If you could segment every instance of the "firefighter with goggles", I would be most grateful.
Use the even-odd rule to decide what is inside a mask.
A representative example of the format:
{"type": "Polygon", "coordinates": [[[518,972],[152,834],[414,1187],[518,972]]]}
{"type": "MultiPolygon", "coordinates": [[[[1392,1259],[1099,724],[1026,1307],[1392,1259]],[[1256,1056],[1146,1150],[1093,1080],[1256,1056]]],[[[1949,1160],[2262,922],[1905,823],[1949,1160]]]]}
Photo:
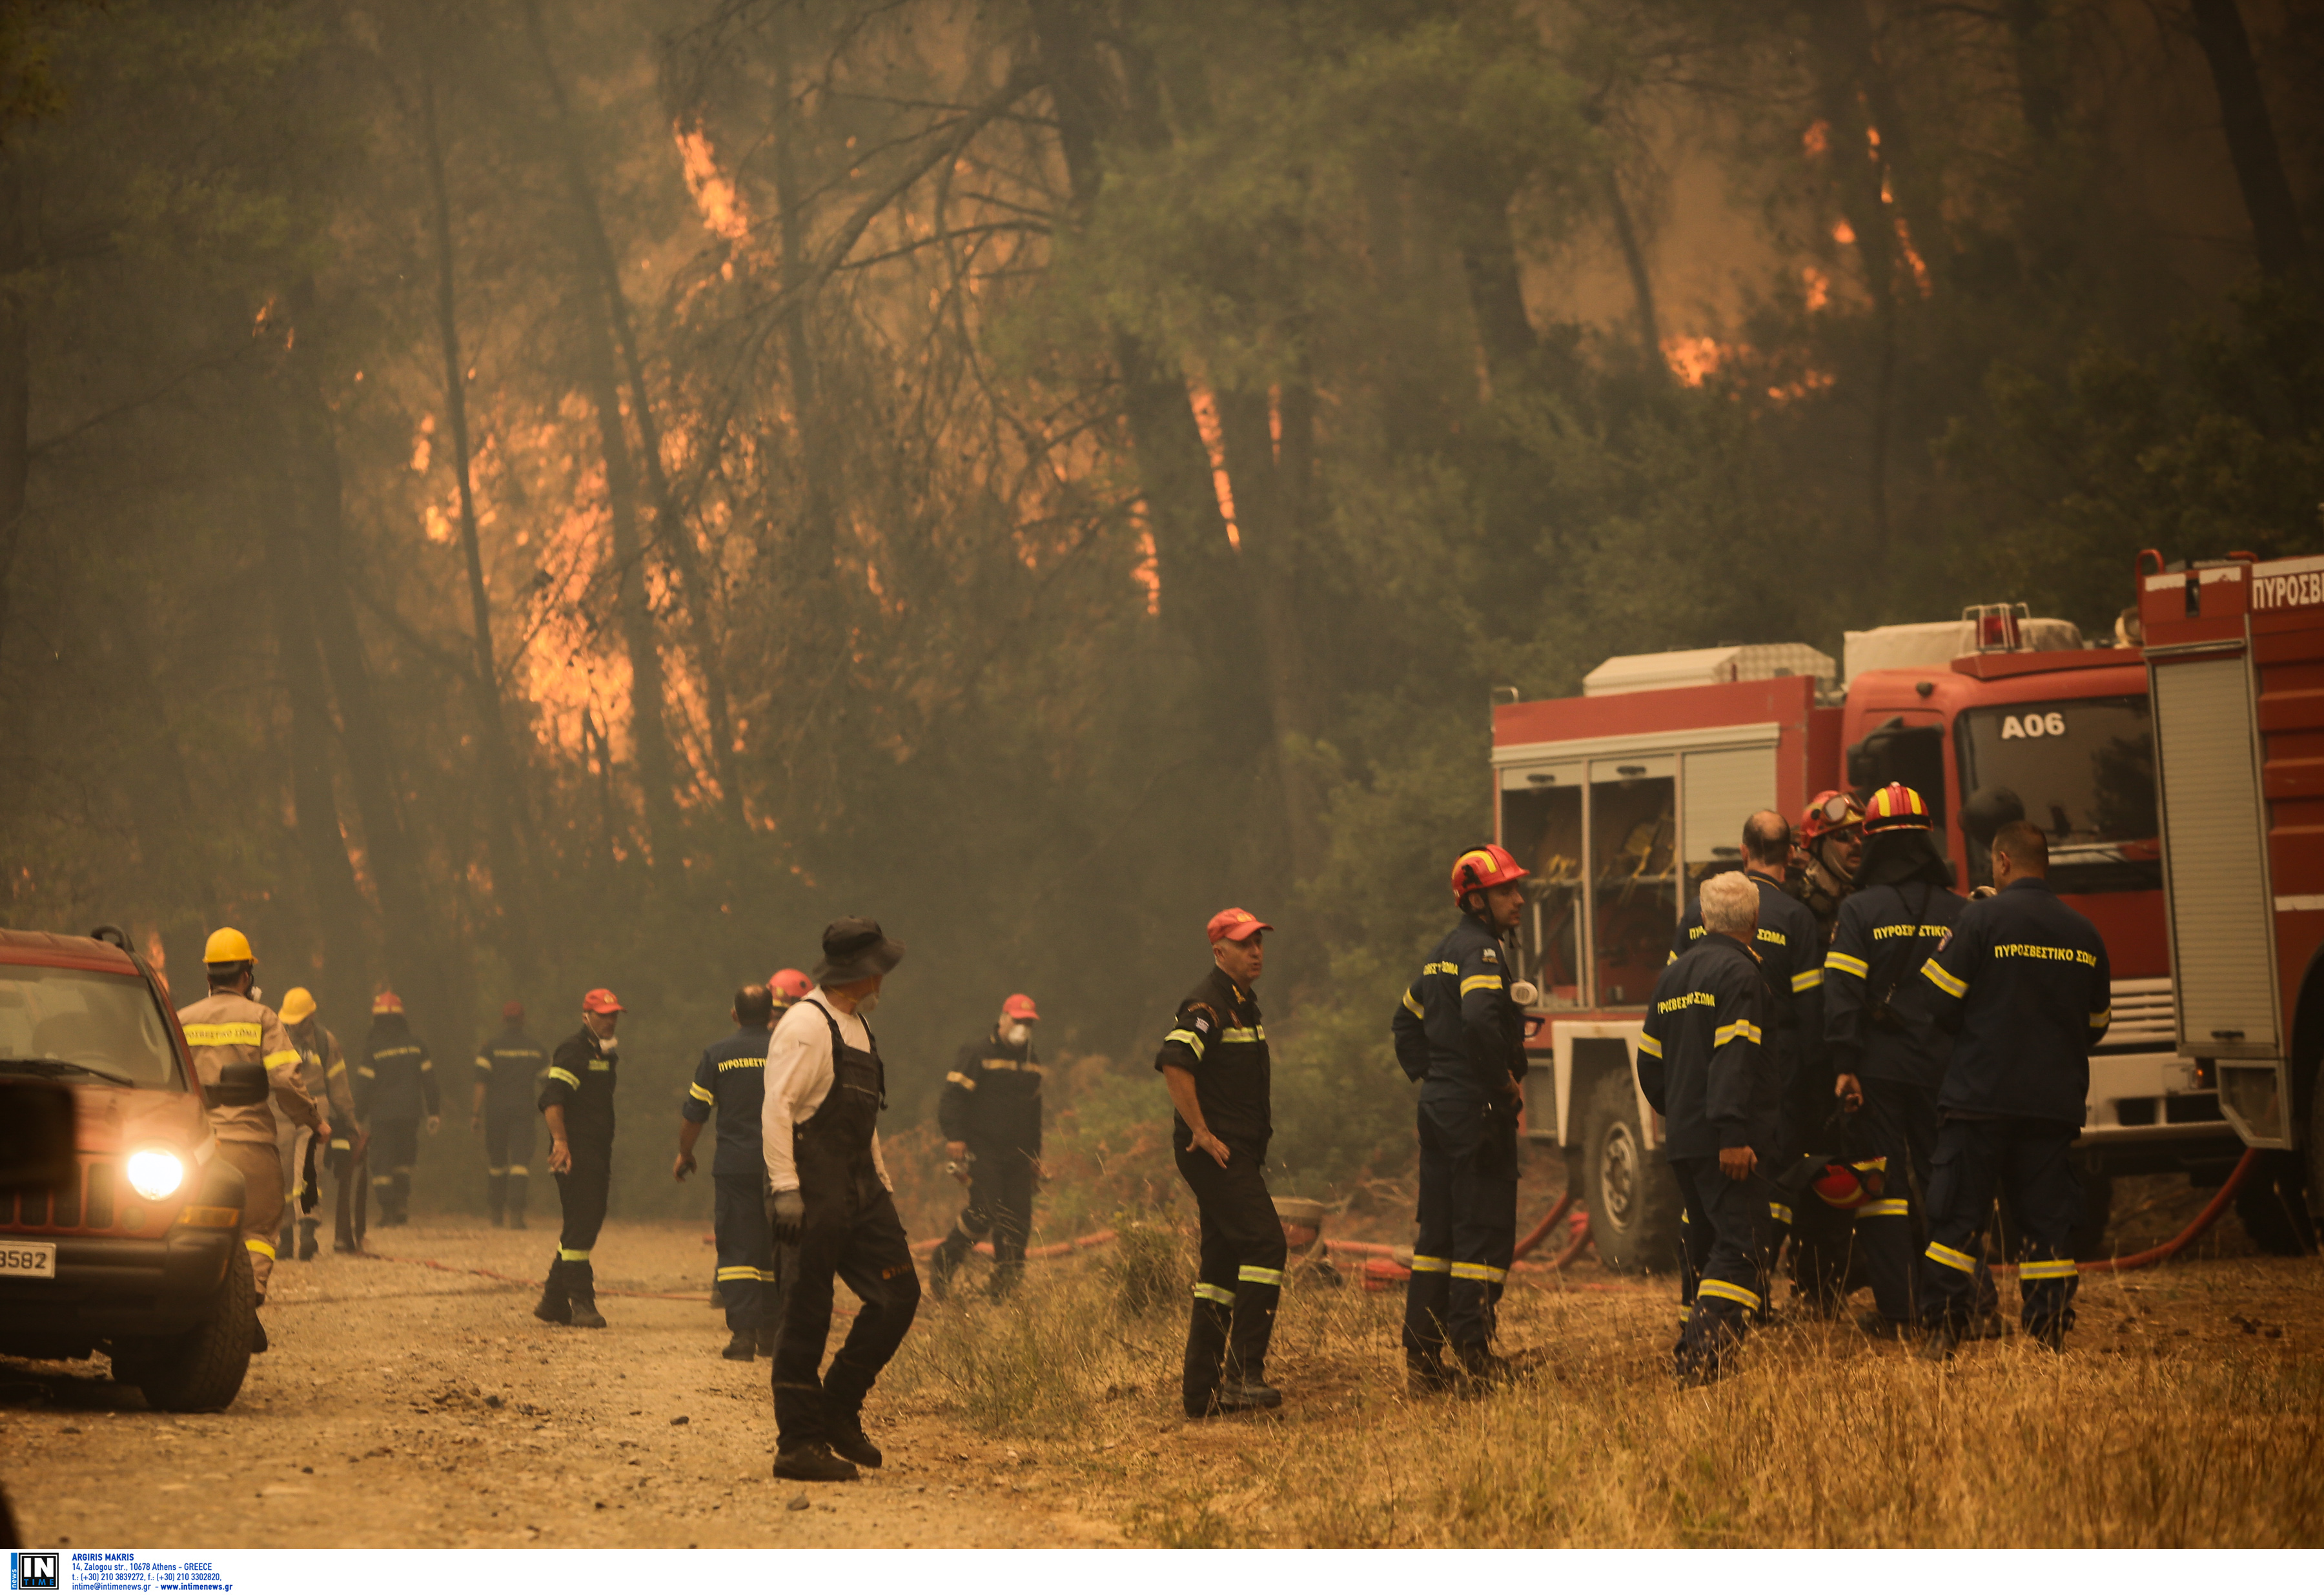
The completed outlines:
{"type": "Polygon", "coordinates": [[[1851,792],[1827,789],[1807,806],[1794,835],[1794,855],[1787,888],[1814,916],[1826,947],[1833,936],[1840,906],[1852,890],[1864,852],[1864,807],[1851,792]]]}
{"type": "Polygon", "coordinates": [[[1421,1087],[1416,1123],[1420,1153],[1416,1231],[1402,1335],[1409,1386],[1418,1394],[1506,1379],[1511,1365],[1492,1349],[1499,1306],[1517,1240],[1517,1142],[1526,1020],[1511,959],[1528,871],[1498,844],[1464,850],[1452,867],[1451,884],[1461,918],[1431,954],[1393,1016],[1392,1033],[1399,1065],[1421,1087]]]}

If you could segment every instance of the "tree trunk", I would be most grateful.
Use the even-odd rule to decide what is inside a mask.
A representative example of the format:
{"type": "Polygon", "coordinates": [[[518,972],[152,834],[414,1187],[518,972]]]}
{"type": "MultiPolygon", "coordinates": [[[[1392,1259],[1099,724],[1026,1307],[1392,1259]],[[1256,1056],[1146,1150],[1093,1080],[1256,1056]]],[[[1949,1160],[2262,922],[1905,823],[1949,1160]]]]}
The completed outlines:
{"type": "Polygon", "coordinates": [[[711,623],[711,585],[684,518],[678,512],[664,467],[658,423],[646,381],[631,309],[563,85],[548,46],[538,0],[526,0],[526,25],[553,106],[569,198],[579,218],[584,255],[597,282],[630,389],[632,410],[638,425],[653,539],[670,558],[687,624],[689,648],[703,683],[706,729],[722,813],[731,831],[739,835],[744,827],[744,809],[734,760],[734,742],[726,678],[711,623]]]}
{"type": "Polygon", "coordinates": [[[2306,260],[2304,238],[2247,33],[2236,0],[2190,0],[2192,28],[2207,59],[2220,107],[2223,132],[2252,227],[2256,258],[2263,272],[2272,278],[2284,278],[2298,272],[2306,260]]]}
{"type": "Polygon", "coordinates": [[[628,450],[610,344],[604,322],[586,306],[582,317],[591,396],[596,410],[612,534],[617,622],[631,668],[631,732],[654,870],[675,873],[682,864],[675,760],[666,724],[666,688],[657,629],[647,590],[645,563],[636,520],[637,483],[628,450]]]}
{"type": "Polygon", "coordinates": [[[466,408],[466,377],[457,329],[454,252],[445,160],[437,118],[434,82],[430,75],[422,79],[422,128],[433,210],[438,331],[445,370],[445,398],[459,509],[459,529],[472,622],[474,657],[472,682],[485,774],[488,855],[504,961],[521,984],[528,984],[537,963],[532,945],[523,867],[518,852],[514,815],[520,806],[515,771],[505,728],[473,493],[470,445],[466,408]]]}
{"type": "Polygon", "coordinates": [[[306,560],[293,483],[283,478],[279,462],[292,453],[270,447],[252,465],[264,498],[268,578],[280,675],[290,710],[290,762],[295,816],[292,827],[305,869],[314,920],[319,930],[323,968],[318,997],[326,1012],[343,1016],[357,1012],[370,996],[370,956],[364,903],[346,847],[337,804],[332,770],[333,726],[315,629],[315,583],[306,560]]]}
{"type": "Polygon", "coordinates": [[[311,279],[301,279],[290,294],[291,337],[286,362],[293,457],[300,482],[300,512],[317,638],[339,712],[342,742],[383,925],[386,976],[403,995],[416,1019],[467,1028],[467,1016],[452,1009],[451,981],[443,962],[450,947],[429,906],[419,853],[404,826],[401,798],[402,788],[387,719],[375,696],[348,585],[341,473],[335,424],[325,393],[319,353],[326,333],[311,279]]]}

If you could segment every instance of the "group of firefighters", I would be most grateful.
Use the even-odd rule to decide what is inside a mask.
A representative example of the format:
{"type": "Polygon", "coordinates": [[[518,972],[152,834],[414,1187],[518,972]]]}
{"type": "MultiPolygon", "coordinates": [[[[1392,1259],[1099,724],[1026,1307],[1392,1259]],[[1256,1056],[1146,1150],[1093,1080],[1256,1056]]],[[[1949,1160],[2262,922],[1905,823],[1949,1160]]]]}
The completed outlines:
{"type": "MultiPolygon", "coordinates": [[[[1772,1316],[1770,1282],[1788,1244],[1794,1312],[1837,1315],[1860,1268],[1874,1297],[1858,1327],[1947,1358],[1965,1337],[2000,1332],[1983,1239],[1998,1194],[2016,1227],[2024,1329],[2054,1349],[2071,1323],[2080,1179],[2068,1150],[2080,1125],[2089,1051],[2109,1023],[2107,954],[2094,927],[2049,891],[2044,834],[2020,820],[1993,839],[1993,887],[1959,897],[1919,794],[1895,783],[1868,795],[1822,794],[1797,828],[1770,810],[1745,822],[1742,868],[1702,878],[1650,1000],[1637,1068],[1683,1200],[1682,1379],[1712,1379],[1750,1326],[1772,1316]]],[[[779,1478],[842,1480],[882,1460],[861,1423],[864,1398],[913,1322],[922,1289],[876,1132],[887,1076],[869,1021],[905,949],[866,918],[828,926],[813,974],[788,968],[734,993],[732,1034],[704,1050],[681,1108],[674,1178],[693,1175],[699,1133],[715,1116],[714,1228],[730,1360],[770,1357],[779,1478]],[[841,1348],[825,1361],[836,1280],[862,1303],[841,1348]]],[[[1519,1122],[1534,989],[1517,973],[1527,870],[1496,844],[1464,850],[1451,872],[1460,917],[1404,992],[1391,1026],[1397,1061],[1419,1087],[1416,1231],[1402,1332],[1410,1389],[1423,1395],[1501,1384],[1517,1369],[1494,1346],[1498,1307],[1515,1257],[1519,1122]]],[[[263,1006],[248,940],[222,928],[204,949],[209,991],[179,1016],[206,1088],[234,1065],[263,1066],[272,1101],[211,1110],[221,1149],[245,1175],[244,1234],[262,1304],[277,1254],[316,1255],[317,1163],[337,1174],[336,1249],[361,1250],[370,1198],[383,1224],[405,1223],[419,1136],[441,1120],[434,1062],[386,992],[353,1068],[303,988],[263,1006]]],[[[1173,1110],[1173,1157],[1199,1212],[1199,1263],[1181,1377],[1189,1417],[1278,1407],[1265,1369],[1288,1249],[1263,1173],[1271,1131],[1270,1049],[1256,995],[1269,925],[1239,907],[1210,919],[1211,969],[1178,1005],[1155,1059],[1173,1110]]],[[[580,1028],[548,1050],[529,1037],[518,1003],[476,1055],[472,1125],[484,1142],[493,1222],[523,1229],[536,1118],[547,1128],[562,1223],[536,1317],[601,1329],[591,1258],[610,1192],[621,1002],[601,988],[584,996],[580,1028]]],[[[1041,1162],[1041,1082],[1032,998],[1017,993],[945,1076],[938,1124],[968,1200],[929,1260],[929,1289],[941,1299],[973,1249],[990,1237],[996,1297],[1020,1277],[1041,1162]]]]}

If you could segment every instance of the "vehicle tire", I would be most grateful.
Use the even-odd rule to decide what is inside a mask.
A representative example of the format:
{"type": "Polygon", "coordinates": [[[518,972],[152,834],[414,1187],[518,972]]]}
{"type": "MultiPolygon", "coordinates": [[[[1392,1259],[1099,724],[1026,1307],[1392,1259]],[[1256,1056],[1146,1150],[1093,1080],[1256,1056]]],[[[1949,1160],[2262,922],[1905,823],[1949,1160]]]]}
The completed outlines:
{"type": "Polygon", "coordinates": [[[2258,1166],[2234,1198],[2236,1213],[2248,1237],[2262,1252],[2275,1256],[2305,1257],[2317,1252],[2317,1232],[2307,1211],[2303,1161],[2296,1153],[2265,1149],[2260,1153],[2258,1166]]]}
{"type": "Polygon", "coordinates": [[[1602,1074],[1589,1090],[1579,1129],[1584,1202],[1588,1209],[1591,1239],[1602,1266],[1615,1272],[1677,1271],[1681,1258],[1679,1189],[1665,1158],[1647,1148],[1640,1129],[1633,1086],[1626,1074],[1602,1074]]]}
{"type": "Polygon", "coordinates": [[[244,1382],[251,1358],[256,1323],[256,1295],[248,1251],[237,1246],[207,1317],[183,1334],[117,1344],[114,1356],[115,1377],[140,1387],[152,1408],[161,1411],[191,1412],[222,1410],[231,1404],[244,1382]]]}

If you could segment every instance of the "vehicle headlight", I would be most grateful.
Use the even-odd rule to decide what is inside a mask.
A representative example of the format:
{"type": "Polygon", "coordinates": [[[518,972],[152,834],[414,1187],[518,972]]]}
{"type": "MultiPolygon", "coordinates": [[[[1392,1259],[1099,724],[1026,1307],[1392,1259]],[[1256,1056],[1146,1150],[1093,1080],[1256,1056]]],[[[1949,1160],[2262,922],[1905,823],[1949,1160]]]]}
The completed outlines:
{"type": "Polygon", "coordinates": [[[149,1148],[134,1153],[127,1161],[124,1173],[129,1185],[139,1195],[148,1200],[161,1200],[174,1194],[183,1183],[186,1170],[182,1160],[173,1153],[157,1148],[149,1148]]]}

